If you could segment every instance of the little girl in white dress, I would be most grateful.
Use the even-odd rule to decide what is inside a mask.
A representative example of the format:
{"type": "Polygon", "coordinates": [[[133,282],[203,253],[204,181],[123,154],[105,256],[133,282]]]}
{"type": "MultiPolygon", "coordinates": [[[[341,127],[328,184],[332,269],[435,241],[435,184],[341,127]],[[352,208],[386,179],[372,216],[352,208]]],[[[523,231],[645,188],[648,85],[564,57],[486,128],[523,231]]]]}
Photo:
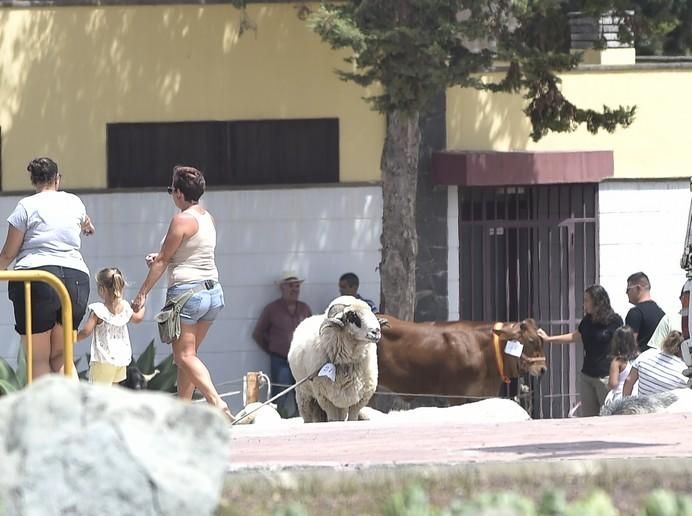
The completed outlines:
{"type": "Polygon", "coordinates": [[[99,271],[96,277],[98,292],[103,301],[90,304],[88,308],[88,317],[82,328],[78,333],[77,340],[82,340],[93,334],[91,346],[89,377],[90,383],[95,383],[111,385],[123,381],[126,377],[126,369],[132,358],[132,350],[127,326],[129,322],[138,323],[142,321],[144,316],[144,307],[134,313],[129,303],[123,299],[123,292],[125,285],[125,280],[120,270],[116,268],[106,268],[99,271]]]}
{"type": "Polygon", "coordinates": [[[611,361],[609,379],[610,392],[606,395],[604,406],[622,397],[622,391],[624,383],[628,376],[632,366],[632,362],[638,354],[638,347],[635,335],[632,329],[628,326],[622,326],[614,331],[611,343],[611,361]]]}

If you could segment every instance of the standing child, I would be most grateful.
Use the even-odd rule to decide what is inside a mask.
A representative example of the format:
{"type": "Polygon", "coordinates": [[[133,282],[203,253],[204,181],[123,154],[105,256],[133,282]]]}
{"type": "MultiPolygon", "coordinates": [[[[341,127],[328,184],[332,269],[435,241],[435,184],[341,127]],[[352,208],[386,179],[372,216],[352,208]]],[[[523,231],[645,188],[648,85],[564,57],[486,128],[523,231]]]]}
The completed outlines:
{"type": "Polygon", "coordinates": [[[611,342],[611,359],[609,375],[609,385],[610,391],[606,398],[605,405],[622,397],[623,385],[629,374],[632,366],[632,361],[637,357],[639,348],[637,342],[636,337],[633,331],[630,327],[625,325],[617,329],[614,333],[611,342]]]}
{"type": "Polygon", "coordinates": [[[143,306],[135,313],[129,303],[123,300],[123,292],[125,285],[125,280],[120,270],[116,268],[106,268],[99,271],[96,277],[98,292],[103,301],[89,304],[89,317],[78,334],[77,340],[81,340],[93,334],[91,346],[91,352],[89,378],[90,383],[115,384],[123,381],[126,377],[126,367],[131,363],[132,351],[127,325],[129,322],[138,323],[143,320],[145,310],[143,306]]]}

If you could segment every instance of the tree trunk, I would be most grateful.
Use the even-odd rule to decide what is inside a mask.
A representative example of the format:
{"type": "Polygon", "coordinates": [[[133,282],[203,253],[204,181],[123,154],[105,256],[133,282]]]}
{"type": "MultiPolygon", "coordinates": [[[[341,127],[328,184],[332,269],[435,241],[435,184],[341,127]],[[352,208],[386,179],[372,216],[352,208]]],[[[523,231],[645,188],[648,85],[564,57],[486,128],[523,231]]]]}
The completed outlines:
{"type": "Polygon", "coordinates": [[[397,111],[388,114],[387,127],[381,163],[383,199],[383,220],[381,240],[382,249],[380,267],[381,289],[381,311],[401,319],[413,321],[414,316],[416,287],[415,283],[417,248],[416,215],[416,196],[420,142],[419,113],[415,112],[410,114],[397,111]]]}

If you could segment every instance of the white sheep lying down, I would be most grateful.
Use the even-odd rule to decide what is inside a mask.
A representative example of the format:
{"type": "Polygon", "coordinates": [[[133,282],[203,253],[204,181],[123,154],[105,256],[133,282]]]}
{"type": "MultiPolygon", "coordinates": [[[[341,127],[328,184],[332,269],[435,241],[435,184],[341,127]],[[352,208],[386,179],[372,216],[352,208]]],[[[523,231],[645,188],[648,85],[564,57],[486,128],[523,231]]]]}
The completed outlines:
{"type": "Polygon", "coordinates": [[[294,378],[298,381],[311,374],[327,362],[335,365],[335,376],[333,380],[327,376],[317,376],[296,388],[296,400],[300,415],[306,423],[311,422],[357,420],[360,409],[366,406],[376,389],[378,380],[376,345],[381,335],[380,322],[366,303],[351,296],[341,296],[332,301],[324,314],[316,315],[302,321],[295,330],[288,355],[288,361],[294,378]]]}

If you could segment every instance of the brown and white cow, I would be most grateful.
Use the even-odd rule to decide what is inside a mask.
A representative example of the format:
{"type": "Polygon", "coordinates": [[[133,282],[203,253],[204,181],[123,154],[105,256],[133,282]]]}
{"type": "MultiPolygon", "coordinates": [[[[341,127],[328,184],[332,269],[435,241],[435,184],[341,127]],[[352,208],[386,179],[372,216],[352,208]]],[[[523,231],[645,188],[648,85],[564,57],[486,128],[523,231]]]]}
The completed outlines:
{"type": "Polygon", "coordinates": [[[475,400],[470,398],[497,396],[503,383],[526,372],[534,376],[542,375],[547,369],[542,339],[538,336],[536,322],[532,318],[517,323],[457,322],[430,322],[416,323],[403,321],[388,315],[381,315],[389,324],[382,326],[382,336],[378,346],[379,385],[393,392],[438,395],[469,396],[470,399],[451,399],[450,403],[457,404],[475,400]],[[524,347],[519,358],[504,353],[507,341],[518,340],[524,347]]]}

